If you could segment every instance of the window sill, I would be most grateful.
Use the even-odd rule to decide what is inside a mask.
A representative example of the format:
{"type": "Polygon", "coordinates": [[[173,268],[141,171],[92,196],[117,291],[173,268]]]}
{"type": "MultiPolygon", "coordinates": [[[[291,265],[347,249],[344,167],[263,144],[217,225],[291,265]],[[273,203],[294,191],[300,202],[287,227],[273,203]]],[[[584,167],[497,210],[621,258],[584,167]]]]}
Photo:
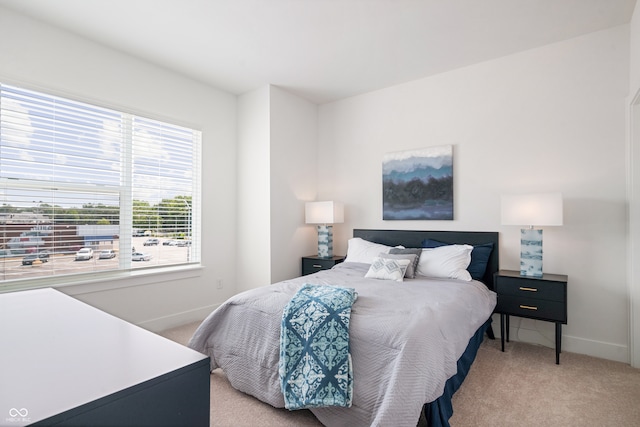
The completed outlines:
{"type": "Polygon", "coordinates": [[[202,274],[203,265],[199,264],[185,264],[185,265],[156,268],[149,270],[116,271],[97,274],[93,273],[44,278],[25,281],[4,285],[0,284],[0,293],[50,287],[57,289],[65,288],[63,292],[71,296],[138,286],[144,286],[159,283],[198,277],[202,274]],[[59,282],[64,279],[64,283],[59,282]]]}

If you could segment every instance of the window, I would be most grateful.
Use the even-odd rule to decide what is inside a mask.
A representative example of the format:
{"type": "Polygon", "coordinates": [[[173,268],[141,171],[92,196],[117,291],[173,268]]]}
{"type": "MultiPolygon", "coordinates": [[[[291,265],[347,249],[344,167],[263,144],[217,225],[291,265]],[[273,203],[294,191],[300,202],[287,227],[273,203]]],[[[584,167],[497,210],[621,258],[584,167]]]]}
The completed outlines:
{"type": "Polygon", "coordinates": [[[59,275],[90,273],[94,275],[195,263],[200,261],[199,241],[200,131],[12,86],[0,84],[0,288],[19,281],[55,276],[49,283],[55,284],[59,275]]]}

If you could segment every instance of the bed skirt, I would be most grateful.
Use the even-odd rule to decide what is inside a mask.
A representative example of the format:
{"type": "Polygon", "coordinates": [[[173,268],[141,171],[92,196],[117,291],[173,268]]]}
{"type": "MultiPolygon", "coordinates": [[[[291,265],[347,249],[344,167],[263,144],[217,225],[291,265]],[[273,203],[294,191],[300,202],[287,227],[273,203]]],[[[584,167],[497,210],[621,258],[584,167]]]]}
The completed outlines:
{"type": "Polygon", "coordinates": [[[476,332],[471,338],[465,351],[457,363],[457,373],[451,377],[446,381],[443,394],[439,398],[434,401],[424,405],[417,427],[450,427],[449,420],[453,413],[452,398],[466,377],[472,364],[475,359],[479,347],[483,341],[484,334],[491,326],[492,320],[491,316],[476,332]]]}

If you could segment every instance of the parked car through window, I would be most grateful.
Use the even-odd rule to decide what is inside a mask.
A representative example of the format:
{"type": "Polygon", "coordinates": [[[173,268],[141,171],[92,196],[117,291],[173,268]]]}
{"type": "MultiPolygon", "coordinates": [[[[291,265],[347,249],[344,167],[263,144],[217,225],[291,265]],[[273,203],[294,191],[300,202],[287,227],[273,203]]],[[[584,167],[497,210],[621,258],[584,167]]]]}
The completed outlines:
{"type": "Polygon", "coordinates": [[[93,257],[93,249],[91,248],[81,248],[76,254],[75,259],[76,261],[87,260],[91,260],[93,257]]]}

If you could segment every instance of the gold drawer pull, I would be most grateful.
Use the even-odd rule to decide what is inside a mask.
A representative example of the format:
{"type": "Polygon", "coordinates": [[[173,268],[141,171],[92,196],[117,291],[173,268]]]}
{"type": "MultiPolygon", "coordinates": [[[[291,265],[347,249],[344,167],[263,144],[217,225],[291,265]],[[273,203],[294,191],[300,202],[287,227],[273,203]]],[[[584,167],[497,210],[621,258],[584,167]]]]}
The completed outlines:
{"type": "Polygon", "coordinates": [[[537,292],[537,289],[536,288],[524,287],[519,287],[520,290],[525,291],[537,292]]]}
{"type": "Polygon", "coordinates": [[[535,310],[537,310],[537,307],[524,305],[522,305],[518,306],[522,309],[535,310]]]}
{"type": "Polygon", "coordinates": [[[322,265],[316,264],[315,265],[314,263],[313,268],[322,268],[322,265]]]}

